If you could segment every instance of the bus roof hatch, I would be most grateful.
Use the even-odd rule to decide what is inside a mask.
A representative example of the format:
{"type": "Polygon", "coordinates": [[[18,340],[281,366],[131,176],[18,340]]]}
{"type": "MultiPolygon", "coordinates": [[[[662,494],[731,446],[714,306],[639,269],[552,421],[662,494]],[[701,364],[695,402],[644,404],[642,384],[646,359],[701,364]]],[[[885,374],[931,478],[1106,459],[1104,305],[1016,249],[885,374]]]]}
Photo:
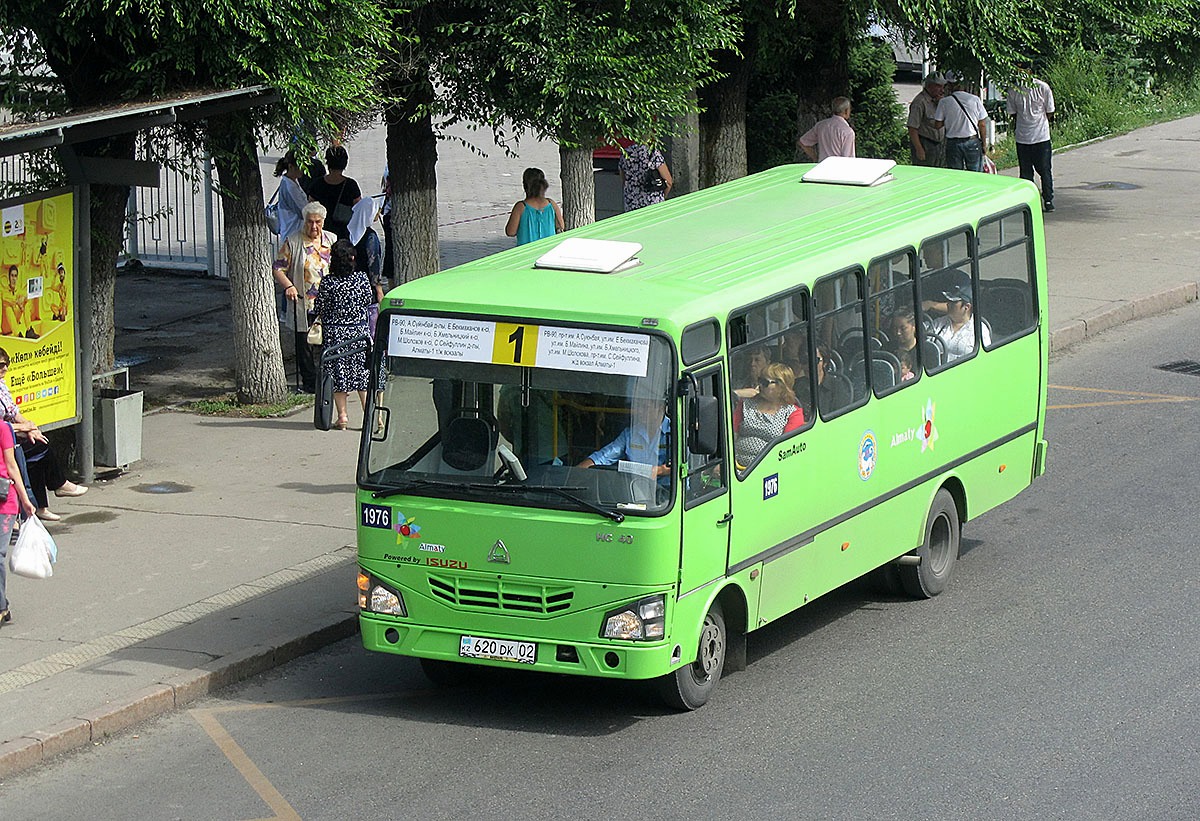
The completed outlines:
{"type": "Polygon", "coordinates": [[[886,159],[855,158],[832,156],[824,159],[802,176],[802,182],[841,184],[863,186],[873,186],[888,182],[894,179],[890,172],[896,165],[895,161],[886,159]]]}
{"type": "Polygon", "coordinates": [[[636,256],[643,249],[640,243],[578,238],[568,238],[559,243],[555,248],[538,258],[534,263],[535,267],[608,274],[628,269],[642,263],[636,256]]]}

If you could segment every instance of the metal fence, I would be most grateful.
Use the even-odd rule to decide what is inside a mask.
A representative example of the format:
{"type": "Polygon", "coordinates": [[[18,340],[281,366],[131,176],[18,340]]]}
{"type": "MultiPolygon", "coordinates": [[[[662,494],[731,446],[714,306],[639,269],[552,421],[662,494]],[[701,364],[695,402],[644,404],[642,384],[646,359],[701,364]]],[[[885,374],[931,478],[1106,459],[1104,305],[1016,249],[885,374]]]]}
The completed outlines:
{"type": "Polygon", "coordinates": [[[136,258],[148,265],[189,269],[206,270],[210,276],[228,278],[228,262],[224,240],[224,222],[220,199],[214,192],[214,170],[211,158],[205,158],[199,167],[187,173],[164,164],[160,186],[156,188],[132,188],[128,204],[125,254],[126,258],[136,258]]]}
{"type": "MultiPolygon", "coordinates": [[[[147,265],[206,271],[210,276],[228,278],[228,263],[224,237],[224,222],[220,199],[214,191],[214,171],[211,159],[204,159],[196,170],[186,173],[173,167],[176,163],[165,164],[159,188],[132,188],[127,207],[123,260],[138,259],[147,265]]],[[[28,158],[22,155],[0,157],[0,189],[8,191],[19,190],[31,184],[33,177],[28,158]]]]}

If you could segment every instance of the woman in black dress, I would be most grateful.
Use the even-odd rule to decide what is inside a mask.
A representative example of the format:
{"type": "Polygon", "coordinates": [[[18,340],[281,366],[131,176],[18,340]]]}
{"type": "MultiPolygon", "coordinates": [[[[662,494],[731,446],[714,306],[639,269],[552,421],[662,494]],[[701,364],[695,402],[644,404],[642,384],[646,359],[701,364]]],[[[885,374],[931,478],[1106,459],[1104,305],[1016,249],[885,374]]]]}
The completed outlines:
{"type": "MultiPolygon", "coordinates": [[[[322,325],[323,345],[330,346],[348,340],[368,335],[368,307],[372,302],[372,287],[366,272],[355,270],[355,247],[347,240],[339,240],[332,248],[328,272],[322,279],[314,304],[322,325]]],[[[347,400],[349,391],[356,391],[364,410],[369,379],[367,364],[366,352],[342,358],[330,365],[334,384],[334,402],[338,415],[336,427],[341,430],[347,429],[347,400]]]]}
{"type": "Polygon", "coordinates": [[[326,151],[326,164],[329,170],[323,177],[312,181],[308,190],[309,200],[321,202],[326,208],[328,213],[325,222],[325,229],[331,231],[341,240],[349,237],[348,225],[352,215],[352,208],[361,198],[361,191],[357,181],[344,175],[348,162],[348,154],[344,146],[336,145],[326,151]]]}

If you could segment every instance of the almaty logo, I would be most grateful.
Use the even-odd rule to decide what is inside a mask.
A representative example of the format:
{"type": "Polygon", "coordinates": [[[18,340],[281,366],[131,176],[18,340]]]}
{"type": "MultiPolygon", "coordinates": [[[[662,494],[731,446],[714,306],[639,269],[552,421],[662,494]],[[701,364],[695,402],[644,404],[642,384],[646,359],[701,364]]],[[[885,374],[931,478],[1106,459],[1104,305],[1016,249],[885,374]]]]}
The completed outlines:
{"type": "Polygon", "coordinates": [[[931,450],[934,448],[934,444],[939,438],[937,429],[934,423],[935,409],[935,405],[930,397],[923,411],[923,422],[920,429],[921,451],[931,450]]]}
{"type": "Polygon", "coordinates": [[[398,534],[397,543],[401,543],[404,537],[413,538],[417,538],[421,529],[419,525],[414,524],[415,518],[407,518],[397,510],[396,512],[397,522],[395,528],[398,534]]]}

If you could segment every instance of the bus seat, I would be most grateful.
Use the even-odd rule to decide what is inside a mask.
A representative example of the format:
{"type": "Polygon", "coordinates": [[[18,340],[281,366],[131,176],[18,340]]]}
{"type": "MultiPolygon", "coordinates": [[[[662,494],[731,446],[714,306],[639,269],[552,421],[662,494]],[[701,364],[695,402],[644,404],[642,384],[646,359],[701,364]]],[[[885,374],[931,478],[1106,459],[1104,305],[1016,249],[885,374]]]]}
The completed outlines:
{"type": "Polygon", "coordinates": [[[1033,325],[1032,318],[1033,314],[1032,295],[1028,285],[1017,280],[981,280],[980,316],[987,319],[990,324],[989,328],[1001,337],[1007,337],[1033,325]]]}
{"type": "Polygon", "coordinates": [[[889,351],[872,351],[871,371],[872,375],[872,382],[877,390],[887,390],[898,384],[901,371],[899,359],[889,351]]]}
{"type": "Polygon", "coordinates": [[[495,426],[479,416],[458,416],[450,420],[442,434],[442,460],[450,467],[457,471],[490,473],[497,442],[497,432],[495,426]]]}
{"type": "Polygon", "coordinates": [[[921,355],[925,369],[936,368],[943,364],[945,360],[944,351],[944,346],[940,338],[934,335],[926,335],[923,339],[921,345],[921,355]]]}
{"type": "Polygon", "coordinates": [[[853,387],[848,379],[838,374],[827,374],[821,388],[819,395],[820,408],[823,414],[827,415],[838,411],[852,403],[854,398],[853,387]]]}

